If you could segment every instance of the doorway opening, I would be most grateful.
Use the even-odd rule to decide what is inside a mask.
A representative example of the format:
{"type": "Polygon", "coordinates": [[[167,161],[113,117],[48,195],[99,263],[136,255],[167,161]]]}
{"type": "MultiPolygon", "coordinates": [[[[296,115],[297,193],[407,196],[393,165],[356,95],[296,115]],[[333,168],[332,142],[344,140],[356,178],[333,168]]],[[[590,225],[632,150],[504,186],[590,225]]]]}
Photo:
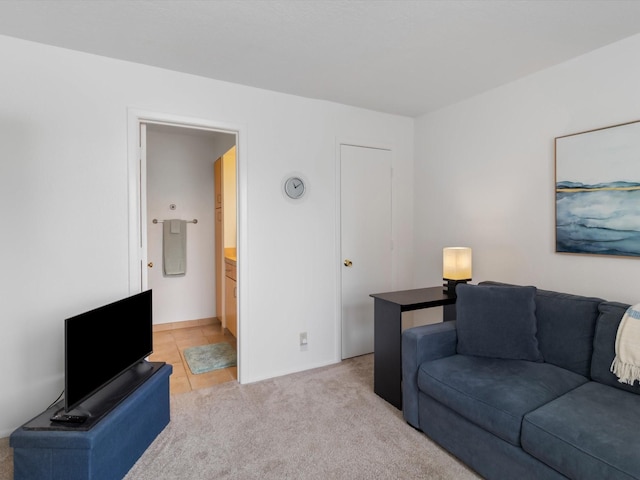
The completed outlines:
{"type": "Polygon", "coordinates": [[[237,161],[239,131],[201,123],[139,115],[134,118],[139,149],[136,185],[137,197],[137,279],[133,271],[130,275],[132,291],[154,289],[154,360],[174,364],[175,393],[232,380],[240,381],[241,347],[238,308],[239,289],[237,283],[240,276],[234,272],[238,256],[237,161]],[[189,364],[185,351],[199,346],[229,343],[235,350],[233,360],[221,367],[214,354],[212,371],[189,364]],[[184,242],[181,260],[185,268],[176,272],[166,268],[171,262],[167,249],[175,226],[183,228],[184,242]],[[225,266],[231,258],[234,264],[233,285],[229,286],[225,266]],[[225,200],[225,213],[221,215],[220,198],[225,200]],[[216,163],[224,163],[224,167],[217,173],[216,163]],[[228,314],[233,311],[233,326],[228,314]],[[221,172],[226,172],[226,178],[219,178],[221,172]],[[231,289],[231,296],[225,289],[231,289]]]}

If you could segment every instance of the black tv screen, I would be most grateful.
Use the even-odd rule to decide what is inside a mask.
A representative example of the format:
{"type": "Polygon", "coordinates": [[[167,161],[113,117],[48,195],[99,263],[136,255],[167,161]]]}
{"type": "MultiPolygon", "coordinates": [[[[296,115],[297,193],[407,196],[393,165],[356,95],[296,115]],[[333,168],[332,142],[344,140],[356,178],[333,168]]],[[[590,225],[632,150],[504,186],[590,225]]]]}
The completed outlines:
{"type": "Polygon", "coordinates": [[[65,411],[69,412],[93,394],[108,384],[130,368],[152,353],[152,291],[148,290],[70,318],[65,319],[65,411]]]}

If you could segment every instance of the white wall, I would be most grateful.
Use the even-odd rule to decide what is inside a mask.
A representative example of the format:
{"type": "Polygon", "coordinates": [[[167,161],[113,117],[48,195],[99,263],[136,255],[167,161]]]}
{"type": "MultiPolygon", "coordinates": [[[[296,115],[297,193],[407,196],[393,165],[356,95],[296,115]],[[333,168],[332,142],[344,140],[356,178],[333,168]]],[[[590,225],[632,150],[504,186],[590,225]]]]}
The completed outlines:
{"type": "Polygon", "coordinates": [[[153,268],[147,269],[148,287],[153,289],[154,324],[159,324],[209,318],[215,317],[215,305],[214,198],[213,162],[228,149],[229,139],[234,143],[236,135],[153,125],[147,126],[147,259],[154,264],[153,268]],[[198,219],[198,224],[187,223],[187,275],[164,277],[163,272],[163,223],[154,224],[152,219],[165,220],[175,218],[189,220],[198,219]],[[171,211],[171,204],[177,207],[171,211]]]}
{"type": "Polygon", "coordinates": [[[412,230],[413,120],[330,103],[265,91],[13,39],[0,36],[0,106],[0,196],[3,215],[0,260],[4,273],[0,279],[3,331],[0,337],[0,362],[5,367],[0,402],[0,436],[4,436],[48,406],[63,389],[63,318],[129,295],[128,109],[132,108],[243,126],[244,150],[239,151],[239,196],[244,200],[246,245],[241,253],[240,303],[242,352],[240,357],[243,381],[247,382],[331,363],[339,359],[338,283],[336,145],[339,140],[389,145],[394,149],[394,289],[411,286],[412,230]],[[292,171],[303,172],[311,185],[305,201],[297,205],[285,201],[280,191],[282,179],[292,171]],[[309,331],[309,350],[299,351],[298,332],[309,331]],[[302,281],[296,272],[305,271],[302,281]]]}
{"type": "Polygon", "coordinates": [[[638,286],[640,259],[555,254],[555,212],[554,137],[640,119],[640,64],[638,60],[640,36],[636,36],[417,119],[416,127],[415,218],[416,284],[437,284],[441,277],[441,249],[446,246],[472,246],[474,282],[489,279],[509,282],[633,303],[640,301],[638,286]]]}

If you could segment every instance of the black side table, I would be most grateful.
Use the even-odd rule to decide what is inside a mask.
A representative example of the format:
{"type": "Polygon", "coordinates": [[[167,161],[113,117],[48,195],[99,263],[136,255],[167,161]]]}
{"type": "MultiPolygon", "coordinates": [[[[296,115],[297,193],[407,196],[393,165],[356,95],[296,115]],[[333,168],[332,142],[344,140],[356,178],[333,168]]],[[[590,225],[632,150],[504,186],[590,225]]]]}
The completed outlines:
{"type": "Polygon", "coordinates": [[[455,305],[456,297],[443,292],[443,287],[430,287],[418,289],[374,294],[369,295],[374,298],[374,392],[399,409],[402,409],[402,382],[401,333],[402,329],[401,316],[403,312],[440,306],[444,306],[443,321],[455,320],[455,305]]]}

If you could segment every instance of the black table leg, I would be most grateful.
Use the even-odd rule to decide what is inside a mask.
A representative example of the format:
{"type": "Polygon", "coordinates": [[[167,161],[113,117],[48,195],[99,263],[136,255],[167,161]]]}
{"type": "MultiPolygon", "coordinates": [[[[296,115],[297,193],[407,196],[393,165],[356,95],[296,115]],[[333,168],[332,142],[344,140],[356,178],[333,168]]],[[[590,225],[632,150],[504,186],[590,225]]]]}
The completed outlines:
{"type": "Polygon", "coordinates": [[[443,308],[443,321],[452,321],[456,320],[456,306],[455,304],[452,304],[448,305],[444,305],[443,308]]]}
{"type": "Polygon", "coordinates": [[[397,408],[402,409],[402,395],[401,384],[402,380],[401,349],[401,332],[402,328],[401,321],[401,306],[376,298],[374,305],[374,392],[397,408]]]}

